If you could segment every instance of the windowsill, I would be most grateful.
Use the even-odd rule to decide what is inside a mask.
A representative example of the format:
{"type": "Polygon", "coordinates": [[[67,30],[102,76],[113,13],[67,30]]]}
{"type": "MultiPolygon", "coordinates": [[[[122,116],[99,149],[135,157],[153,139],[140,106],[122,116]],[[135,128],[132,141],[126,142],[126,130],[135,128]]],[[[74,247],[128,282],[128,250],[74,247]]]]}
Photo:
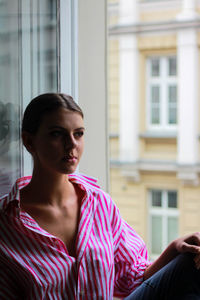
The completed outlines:
{"type": "Polygon", "coordinates": [[[168,131],[145,131],[147,132],[140,133],[139,136],[140,138],[149,139],[176,139],[177,137],[177,132],[175,131],[172,132],[168,131]]]}

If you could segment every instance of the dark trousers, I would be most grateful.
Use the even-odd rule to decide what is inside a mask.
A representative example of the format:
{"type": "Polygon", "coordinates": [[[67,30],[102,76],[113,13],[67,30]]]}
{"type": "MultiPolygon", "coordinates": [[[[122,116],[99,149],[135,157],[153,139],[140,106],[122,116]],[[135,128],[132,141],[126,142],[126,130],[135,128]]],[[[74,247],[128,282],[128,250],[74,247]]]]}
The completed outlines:
{"type": "Polygon", "coordinates": [[[133,292],[129,296],[124,299],[126,300],[200,300],[200,271],[196,269],[194,263],[192,254],[180,254],[174,259],[151,277],[145,281],[133,292]]]}

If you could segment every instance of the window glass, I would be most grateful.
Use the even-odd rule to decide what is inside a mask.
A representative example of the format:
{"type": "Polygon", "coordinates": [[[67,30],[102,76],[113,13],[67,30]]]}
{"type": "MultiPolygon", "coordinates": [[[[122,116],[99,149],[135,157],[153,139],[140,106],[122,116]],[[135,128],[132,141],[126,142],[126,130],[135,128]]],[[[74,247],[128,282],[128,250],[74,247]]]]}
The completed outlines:
{"type": "Polygon", "coordinates": [[[172,241],[178,237],[178,221],[177,217],[170,217],[172,216],[168,217],[168,239],[167,243],[169,244],[172,241]]]}
{"type": "Polygon", "coordinates": [[[152,247],[152,253],[156,254],[160,254],[162,250],[162,218],[159,216],[153,216],[152,219],[152,239],[151,243],[152,247]]]}
{"type": "Polygon", "coordinates": [[[151,113],[151,123],[154,124],[159,124],[160,122],[160,87],[158,86],[152,86],[151,89],[151,103],[152,101],[151,108],[152,112],[151,113]]]}
{"type": "Polygon", "coordinates": [[[0,109],[0,195],[6,193],[14,178],[20,174],[20,162],[21,164],[20,153],[19,125],[20,119],[20,88],[21,84],[19,76],[19,61],[18,63],[19,55],[19,34],[17,13],[18,11],[18,1],[1,1],[0,6],[0,22],[1,26],[0,39],[0,109]]]}
{"type": "Polygon", "coordinates": [[[169,191],[168,194],[168,207],[171,208],[177,208],[177,192],[169,191]]]}
{"type": "Polygon", "coordinates": [[[168,59],[168,63],[169,73],[168,71],[169,76],[174,76],[178,73],[177,72],[176,57],[171,57],[168,59]]]}
{"type": "Polygon", "coordinates": [[[20,1],[16,0],[10,1],[0,1],[0,100],[0,196],[8,192],[11,186],[17,178],[23,174],[23,166],[22,147],[20,137],[20,128],[22,113],[23,109],[33,96],[43,92],[57,90],[57,51],[56,34],[57,30],[56,17],[56,11],[52,12],[52,1],[48,0],[42,1],[36,1],[32,0],[20,1]]]}
{"type": "Polygon", "coordinates": [[[149,212],[150,220],[150,236],[149,240],[151,245],[150,254],[151,258],[154,259],[163,251],[172,240],[178,237],[178,217],[179,213],[177,207],[177,192],[170,190],[158,190],[150,190],[150,208],[149,212]]]}
{"type": "Polygon", "coordinates": [[[148,125],[149,129],[164,129],[175,128],[177,124],[177,94],[176,61],[176,56],[161,56],[159,57],[147,57],[147,91],[151,91],[147,93],[147,101],[150,108],[148,111],[149,112],[148,125]]]}
{"type": "Polygon", "coordinates": [[[157,207],[161,207],[162,203],[162,195],[161,191],[155,191],[157,190],[153,191],[152,192],[152,206],[157,207]]]}
{"type": "Polygon", "coordinates": [[[160,60],[157,58],[153,58],[151,61],[151,75],[152,77],[156,77],[160,75],[160,60]]]}
{"type": "Polygon", "coordinates": [[[168,87],[169,98],[168,107],[168,119],[169,117],[168,123],[171,124],[176,124],[177,122],[177,87],[174,85],[172,85],[168,87]]]}

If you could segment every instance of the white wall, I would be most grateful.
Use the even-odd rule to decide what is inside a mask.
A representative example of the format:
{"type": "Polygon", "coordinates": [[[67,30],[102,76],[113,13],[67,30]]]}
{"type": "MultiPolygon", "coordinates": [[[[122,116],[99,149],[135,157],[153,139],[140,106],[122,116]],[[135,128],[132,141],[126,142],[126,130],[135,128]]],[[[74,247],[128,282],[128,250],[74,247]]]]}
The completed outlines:
{"type": "Polygon", "coordinates": [[[78,100],[80,105],[84,112],[85,116],[86,135],[85,136],[85,151],[80,166],[79,171],[91,176],[98,178],[98,181],[102,188],[108,191],[108,148],[107,125],[107,112],[106,89],[106,40],[107,34],[106,23],[107,13],[106,0],[79,0],[78,33],[78,100]]]}

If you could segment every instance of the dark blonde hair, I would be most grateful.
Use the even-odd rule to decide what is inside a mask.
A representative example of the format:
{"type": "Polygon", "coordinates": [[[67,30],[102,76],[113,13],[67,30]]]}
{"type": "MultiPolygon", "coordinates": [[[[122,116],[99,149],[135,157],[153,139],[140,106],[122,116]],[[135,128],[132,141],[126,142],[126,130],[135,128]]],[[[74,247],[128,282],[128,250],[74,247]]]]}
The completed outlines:
{"type": "Polygon", "coordinates": [[[81,109],[73,99],[71,96],[65,94],[59,93],[45,93],[47,94],[42,94],[34,98],[28,105],[25,110],[22,122],[22,132],[25,131],[34,134],[36,133],[45,115],[60,108],[65,108],[71,111],[79,113],[82,117],[83,118],[84,117],[83,113],[81,109]]]}

